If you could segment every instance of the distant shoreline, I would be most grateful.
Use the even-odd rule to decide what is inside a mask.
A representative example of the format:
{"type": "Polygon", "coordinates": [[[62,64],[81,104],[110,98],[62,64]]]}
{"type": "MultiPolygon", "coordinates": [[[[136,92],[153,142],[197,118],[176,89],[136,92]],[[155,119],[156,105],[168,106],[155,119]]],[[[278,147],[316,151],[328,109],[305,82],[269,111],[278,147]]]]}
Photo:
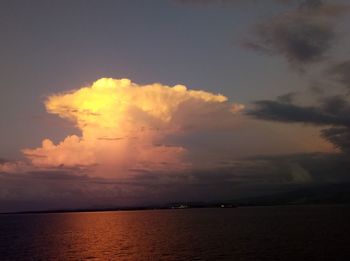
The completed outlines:
{"type": "Polygon", "coordinates": [[[6,212],[0,212],[0,215],[16,215],[37,214],[49,214],[72,213],[84,213],[103,212],[107,212],[130,211],[136,211],[159,210],[173,210],[196,209],[226,209],[252,207],[273,207],[296,206],[327,206],[325,205],[334,206],[350,206],[350,203],[332,203],[326,202],[324,203],[316,203],[294,204],[260,204],[225,206],[217,206],[207,205],[199,206],[177,207],[132,207],[116,208],[112,208],[80,209],[45,210],[33,211],[28,211],[6,212]]]}
{"type": "Polygon", "coordinates": [[[74,213],[83,212],[81,213],[90,212],[104,212],[127,211],[133,211],[156,210],[166,210],[187,209],[210,208],[235,208],[239,206],[233,205],[235,206],[231,205],[226,206],[221,204],[222,205],[207,205],[189,206],[185,205],[175,206],[158,206],[136,207],[127,207],[105,208],[99,208],[77,209],[65,209],[49,210],[27,211],[5,212],[0,212],[0,215],[11,214],[43,214],[48,213],[46,214],[53,213],[74,213]]]}

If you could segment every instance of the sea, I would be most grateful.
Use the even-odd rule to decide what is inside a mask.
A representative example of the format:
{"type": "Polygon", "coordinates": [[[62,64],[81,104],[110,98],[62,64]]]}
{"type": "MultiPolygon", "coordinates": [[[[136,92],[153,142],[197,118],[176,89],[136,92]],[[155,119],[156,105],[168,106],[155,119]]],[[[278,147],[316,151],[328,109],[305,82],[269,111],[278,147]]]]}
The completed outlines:
{"type": "Polygon", "coordinates": [[[220,208],[182,209],[102,212],[49,213],[43,214],[0,214],[0,260],[136,260],[260,260],[328,260],[333,261],[350,260],[350,207],[343,205],[310,205],[308,206],[287,206],[220,208]]]}

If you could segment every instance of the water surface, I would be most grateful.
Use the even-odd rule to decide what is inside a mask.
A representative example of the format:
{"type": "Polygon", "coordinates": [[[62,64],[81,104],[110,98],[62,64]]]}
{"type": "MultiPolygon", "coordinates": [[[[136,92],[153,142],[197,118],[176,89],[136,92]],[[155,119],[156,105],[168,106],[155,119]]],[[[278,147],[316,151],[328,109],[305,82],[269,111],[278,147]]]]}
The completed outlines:
{"type": "Polygon", "coordinates": [[[8,215],[0,215],[0,260],[161,260],[333,260],[350,260],[350,208],[346,206],[287,206],[283,207],[251,207],[228,209],[196,209],[174,210],[134,211],[78,213],[43,214],[8,215]]]}

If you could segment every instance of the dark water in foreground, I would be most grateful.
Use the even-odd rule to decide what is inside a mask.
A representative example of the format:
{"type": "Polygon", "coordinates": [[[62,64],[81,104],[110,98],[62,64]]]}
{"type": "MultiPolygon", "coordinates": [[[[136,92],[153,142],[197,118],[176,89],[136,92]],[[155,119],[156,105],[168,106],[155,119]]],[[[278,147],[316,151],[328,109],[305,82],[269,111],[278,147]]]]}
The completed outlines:
{"type": "Polygon", "coordinates": [[[16,215],[0,215],[0,260],[85,260],[89,259],[102,260],[333,260],[350,260],[350,208],[345,206],[287,206],[285,207],[256,207],[229,209],[198,209],[176,210],[110,212],[16,215]]]}

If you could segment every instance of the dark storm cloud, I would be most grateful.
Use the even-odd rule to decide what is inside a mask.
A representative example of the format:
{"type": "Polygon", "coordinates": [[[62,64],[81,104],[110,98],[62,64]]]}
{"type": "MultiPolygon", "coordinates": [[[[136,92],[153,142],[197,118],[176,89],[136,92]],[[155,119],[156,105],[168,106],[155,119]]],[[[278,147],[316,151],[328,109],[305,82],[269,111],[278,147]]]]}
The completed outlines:
{"type": "Polygon", "coordinates": [[[267,100],[255,102],[256,107],[248,111],[247,114],[259,119],[273,121],[289,123],[299,123],[316,125],[321,126],[333,126],[329,128],[321,131],[321,136],[332,144],[342,152],[349,155],[350,149],[350,103],[346,98],[338,95],[323,97],[316,106],[302,106],[289,102],[284,102],[280,100],[267,100]]]}
{"type": "Polygon", "coordinates": [[[339,98],[333,98],[336,99],[340,99],[340,103],[335,103],[336,100],[331,99],[331,100],[323,102],[321,106],[317,107],[311,107],[313,106],[306,107],[280,101],[268,100],[259,101],[255,102],[256,108],[247,112],[247,114],[256,118],[273,121],[295,123],[302,123],[318,125],[334,125],[341,126],[343,125],[350,126],[350,119],[349,115],[350,109],[349,105],[343,100],[339,98]]]}
{"type": "Polygon", "coordinates": [[[322,99],[321,105],[321,109],[326,113],[328,113],[334,115],[341,115],[344,117],[348,117],[348,115],[350,111],[350,105],[347,100],[343,97],[338,95],[333,95],[335,96],[329,96],[322,99]]]}
{"type": "Polygon", "coordinates": [[[25,173],[0,173],[0,212],[51,209],[87,208],[96,207],[111,207],[154,204],[164,204],[168,202],[185,201],[211,201],[235,198],[269,192],[273,189],[281,189],[281,185],[298,184],[308,181],[308,176],[302,171],[300,176],[298,168],[292,164],[274,166],[265,160],[248,159],[228,163],[223,166],[219,166],[206,169],[198,169],[179,172],[143,173],[123,179],[115,179],[93,178],[83,174],[79,175],[71,170],[47,170],[29,171],[25,173]]]}
{"type": "Polygon", "coordinates": [[[283,95],[278,96],[277,99],[278,101],[286,103],[292,103],[294,101],[295,97],[298,94],[294,92],[290,92],[292,93],[288,93],[283,95]]]}
{"type": "Polygon", "coordinates": [[[238,197],[244,197],[255,194],[270,194],[285,191],[292,187],[300,187],[306,185],[316,185],[349,182],[350,178],[349,174],[350,166],[349,155],[341,153],[305,153],[303,154],[269,155],[252,157],[235,161],[228,166],[215,168],[204,170],[196,170],[191,173],[191,186],[201,188],[213,188],[207,191],[218,193],[214,188],[229,188],[233,191],[239,191],[238,197]]]}
{"type": "Polygon", "coordinates": [[[310,184],[326,184],[330,182],[340,182],[349,180],[348,170],[350,170],[348,157],[340,155],[322,154],[313,154],[286,155],[276,156],[261,156],[225,162],[224,164],[204,169],[194,169],[181,172],[154,173],[148,172],[139,173],[138,175],[122,179],[93,178],[86,175],[79,175],[71,170],[52,170],[30,171],[26,173],[0,173],[0,212],[14,211],[81,208],[118,207],[138,205],[161,204],[184,201],[201,202],[211,202],[223,200],[232,200],[249,197],[283,192],[289,189],[310,184]]]}
{"type": "Polygon", "coordinates": [[[195,170],[191,172],[191,183],[195,184],[199,187],[203,186],[222,187],[225,185],[229,185],[233,188],[264,186],[283,185],[308,181],[308,177],[302,180],[295,177],[292,168],[294,167],[290,164],[270,164],[270,161],[263,159],[254,158],[250,159],[237,160],[228,166],[221,166],[214,168],[204,170],[202,169],[195,170]]]}
{"type": "Polygon", "coordinates": [[[328,52],[333,45],[336,36],[334,23],[336,18],[348,10],[348,6],[339,5],[327,3],[317,0],[308,0],[300,3],[297,9],[269,19],[264,23],[257,26],[256,31],[256,39],[252,41],[247,41],[244,45],[245,47],[270,54],[278,54],[284,57],[294,67],[301,68],[307,64],[320,61],[326,58],[328,52]]]}
{"type": "Polygon", "coordinates": [[[335,154],[323,153],[306,153],[302,154],[281,155],[263,156],[258,156],[250,159],[255,160],[262,160],[271,165],[272,166],[277,166],[281,172],[286,171],[286,166],[291,165],[297,166],[308,174],[311,180],[315,182],[321,182],[325,183],[330,182],[337,182],[348,181],[350,180],[350,176],[348,175],[350,167],[349,157],[347,155],[334,153],[335,154]]]}
{"type": "Polygon", "coordinates": [[[334,146],[338,148],[343,152],[350,154],[350,128],[348,127],[338,127],[334,128],[331,128],[323,130],[322,131],[322,136],[334,145],[334,146]]]}
{"type": "Polygon", "coordinates": [[[258,42],[245,44],[246,47],[272,54],[276,53],[282,55],[293,65],[298,65],[307,63],[320,61],[324,58],[324,54],[329,50],[334,37],[334,33],[331,27],[323,22],[310,21],[306,18],[289,17],[282,19],[278,19],[258,28],[257,33],[259,38],[258,42]]]}

